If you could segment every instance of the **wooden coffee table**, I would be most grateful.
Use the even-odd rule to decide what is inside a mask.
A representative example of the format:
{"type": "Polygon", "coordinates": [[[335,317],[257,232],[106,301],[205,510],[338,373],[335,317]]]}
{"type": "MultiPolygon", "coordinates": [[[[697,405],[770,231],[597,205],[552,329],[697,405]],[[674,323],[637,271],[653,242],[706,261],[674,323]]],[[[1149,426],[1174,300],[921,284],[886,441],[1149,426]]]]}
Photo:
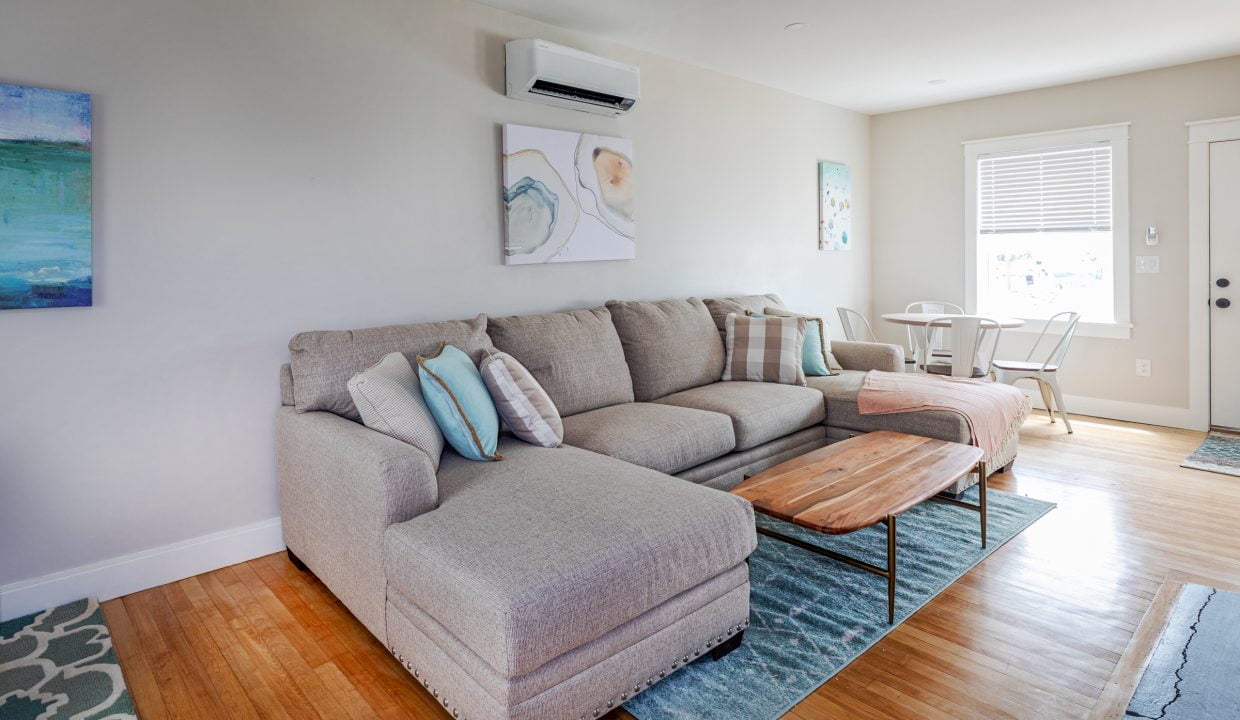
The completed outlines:
{"type": "Polygon", "coordinates": [[[844,440],[808,453],[746,478],[730,492],[750,501],[757,512],[825,534],[846,534],[882,523],[887,525],[887,567],[879,567],[758,526],[759,533],[888,578],[889,625],[894,623],[896,576],[896,516],[923,502],[932,499],[975,510],[981,517],[981,545],[987,546],[986,469],[979,447],[886,431],[877,431],[844,440]],[[974,470],[980,474],[980,501],[977,505],[937,495],[974,470]]]}

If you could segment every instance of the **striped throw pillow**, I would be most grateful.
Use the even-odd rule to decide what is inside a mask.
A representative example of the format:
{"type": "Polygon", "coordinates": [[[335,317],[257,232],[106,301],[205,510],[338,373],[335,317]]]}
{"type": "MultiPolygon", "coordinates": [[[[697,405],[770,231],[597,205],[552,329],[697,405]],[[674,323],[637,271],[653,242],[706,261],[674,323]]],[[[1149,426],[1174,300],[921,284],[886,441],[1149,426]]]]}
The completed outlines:
{"type": "Polygon", "coordinates": [[[553,448],[562,445],[564,432],[561,418],[553,402],[532,374],[511,355],[491,348],[481,363],[479,369],[500,416],[515,436],[529,443],[543,447],[553,448]]]}
{"type": "Polygon", "coordinates": [[[729,313],[725,321],[725,334],[726,360],[722,381],[755,381],[807,385],[802,365],[802,355],[807,322],[804,317],[753,317],[729,313]]]}
{"type": "Polygon", "coordinates": [[[420,381],[407,358],[401,352],[393,352],[386,355],[375,365],[353,376],[347,384],[347,389],[366,427],[418,447],[429,455],[434,467],[438,468],[445,443],[444,438],[425,401],[420,388],[420,381]]]}

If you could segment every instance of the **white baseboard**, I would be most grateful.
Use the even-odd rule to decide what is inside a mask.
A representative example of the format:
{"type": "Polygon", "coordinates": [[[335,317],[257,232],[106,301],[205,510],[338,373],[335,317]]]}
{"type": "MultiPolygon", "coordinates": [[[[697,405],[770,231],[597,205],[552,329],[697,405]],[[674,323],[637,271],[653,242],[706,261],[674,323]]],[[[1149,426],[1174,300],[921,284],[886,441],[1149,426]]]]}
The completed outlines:
{"type": "Polygon", "coordinates": [[[89,596],[106,600],[175,581],[283,550],[280,517],[255,523],[14,583],[0,587],[0,622],[8,620],[89,596]]]}
{"type": "MultiPolygon", "coordinates": [[[[1081,396],[1065,395],[1064,402],[1069,413],[1169,427],[1193,430],[1205,430],[1199,417],[1191,409],[1081,396]]],[[[1023,382],[1017,386],[1031,398],[1035,408],[1046,409],[1035,384],[1023,382]]]]}

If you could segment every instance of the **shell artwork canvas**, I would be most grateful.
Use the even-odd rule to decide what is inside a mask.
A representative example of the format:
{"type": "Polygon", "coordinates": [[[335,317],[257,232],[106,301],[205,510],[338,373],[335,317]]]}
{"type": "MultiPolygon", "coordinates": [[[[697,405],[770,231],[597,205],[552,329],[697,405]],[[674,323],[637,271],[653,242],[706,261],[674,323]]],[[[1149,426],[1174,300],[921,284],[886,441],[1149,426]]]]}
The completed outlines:
{"type": "Polygon", "coordinates": [[[628,139],[508,124],[503,127],[503,170],[505,221],[504,264],[524,264],[635,259],[634,159],[632,141],[628,139]]]}
{"type": "Polygon", "coordinates": [[[819,171],[820,209],[819,250],[839,251],[851,249],[851,175],[849,165],[832,162],[818,162],[819,171]]]}

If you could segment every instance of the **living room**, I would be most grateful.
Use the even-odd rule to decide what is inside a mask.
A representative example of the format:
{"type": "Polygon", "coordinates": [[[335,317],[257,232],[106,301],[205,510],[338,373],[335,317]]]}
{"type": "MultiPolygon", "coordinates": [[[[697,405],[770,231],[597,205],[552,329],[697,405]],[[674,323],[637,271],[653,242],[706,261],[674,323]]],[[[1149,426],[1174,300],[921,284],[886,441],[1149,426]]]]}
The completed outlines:
{"type": "Polygon", "coordinates": [[[1240,347],[1226,279],[1240,266],[1240,7],[1198,0],[1172,14],[1156,3],[1056,2],[1046,5],[639,2],[615,7],[569,0],[364,0],[360,2],[8,1],[0,25],[0,329],[6,411],[0,414],[0,717],[941,718],[1240,717],[1234,678],[1240,563],[1233,521],[1240,504],[1240,387],[1225,363],[1240,347]]]}

